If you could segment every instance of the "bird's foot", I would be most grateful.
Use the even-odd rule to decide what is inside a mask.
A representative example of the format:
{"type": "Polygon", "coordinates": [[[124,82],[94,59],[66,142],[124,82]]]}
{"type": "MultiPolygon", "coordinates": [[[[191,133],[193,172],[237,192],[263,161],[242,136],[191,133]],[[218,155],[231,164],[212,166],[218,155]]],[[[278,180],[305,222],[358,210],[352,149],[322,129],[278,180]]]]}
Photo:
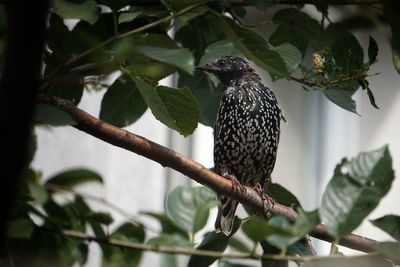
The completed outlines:
{"type": "Polygon", "coordinates": [[[268,218],[272,216],[271,211],[274,207],[275,203],[274,199],[273,199],[269,196],[265,194],[262,195],[263,206],[264,210],[263,208],[264,215],[268,218]]]}
{"type": "Polygon", "coordinates": [[[231,175],[227,173],[226,173],[222,175],[224,176],[223,177],[230,180],[232,183],[233,190],[239,191],[243,193],[247,191],[246,190],[245,188],[240,182],[234,175],[231,175]]]}
{"type": "Polygon", "coordinates": [[[257,183],[253,188],[262,199],[263,197],[264,191],[262,185],[259,183],[257,183]]]}

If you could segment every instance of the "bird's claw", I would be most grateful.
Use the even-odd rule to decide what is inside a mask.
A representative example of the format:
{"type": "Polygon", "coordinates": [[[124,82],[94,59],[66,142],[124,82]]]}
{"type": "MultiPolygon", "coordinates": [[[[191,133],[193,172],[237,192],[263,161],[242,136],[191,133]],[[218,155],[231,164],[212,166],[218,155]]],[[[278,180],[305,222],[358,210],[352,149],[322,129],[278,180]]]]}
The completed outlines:
{"type": "Polygon", "coordinates": [[[263,211],[266,217],[268,218],[272,216],[271,212],[270,211],[274,208],[275,202],[271,197],[265,194],[264,193],[262,197],[263,205],[264,210],[263,211]]]}
{"type": "Polygon", "coordinates": [[[243,193],[247,191],[246,190],[245,188],[240,182],[234,175],[231,175],[227,173],[226,173],[222,176],[227,179],[228,179],[232,182],[232,186],[233,190],[239,191],[243,193]]]}

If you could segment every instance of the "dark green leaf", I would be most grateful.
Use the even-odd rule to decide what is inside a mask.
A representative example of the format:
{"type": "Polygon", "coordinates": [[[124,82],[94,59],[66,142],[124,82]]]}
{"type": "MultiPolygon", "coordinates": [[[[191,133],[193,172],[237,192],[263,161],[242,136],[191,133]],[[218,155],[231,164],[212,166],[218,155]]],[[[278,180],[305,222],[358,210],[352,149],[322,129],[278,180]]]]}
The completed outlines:
{"type": "Polygon", "coordinates": [[[12,238],[16,238],[27,239],[31,238],[35,226],[33,222],[28,218],[19,218],[21,219],[17,219],[10,221],[7,227],[7,237],[12,238]]]}
{"type": "Polygon", "coordinates": [[[271,75],[278,76],[287,76],[288,72],[287,68],[284,61],[278,52],[269,44],[266,41],[263,37],[256,32],[240,26],[235,23],[231,20],[227,18],[219,18],[218,22],[220,26],[225,34],[227,38],[229,38],[238,50],[249,59],[253,61],[259,66],[270,72],[271,75]]]}
{"type": "MultiPolygon", "coordinates": [[[[138,266],[141,259],[142,254],[142,250],[132,249],[123,250],[118,247],[110,245],[102,245],[103,256],[102,267],[127,266],[138,266]]],[[[112,237],[118,239],[136,243],[142,243],[145,239],[145,233],[142,225],[137,225],[129,223],[125,223],[119,227],[116,231],[112,233],[112,237]]]]}
{"type": "Polygon", "coordinates": [[[372,92],[372,91],[369,86],[365,89],[367,89],[367,93],[371,104],[374,108],[379,109],[379,108],[376,103],[375,98],[372,92]]]}
{"type": "Polygon", "coordinates": [[[201,59],[199,65],[203,65],[214,61],[222,57],[223,56],[239,56],[243,57],[242,53],[236,49],[234,45],[231,41],[227,40],[219,40],[221,41],[214,42],[207,46],[201,59]]]}
{"type": "Polygon", "coordinates": [[[239,239],[233,236],[229,238],[229,247],[230,247],[240,252],[245,253],[251,253],[250,247],[249,249],[240,239],[239,239]]]}
{"type": "Polygon", "coordinates": [[[104,4],[109,7],[114,11],[117,11],[126,6],[129,5],[129,0],[98,0],[99,2],[104,4]]]}
{"type": "Polygon", "coordinates": [[[303,34],[292,30],[292,28],[286,25],[279,25],[275,31],[271,36],[269,40],[272,45],[277,46],[278,46],[284,43],[289,43],[296,47],[301,53],[303,57],[304,56],[306,52],[308,47],[308,43],[306,39],[304,38],[303,34]]]}
{"type": "Polygon", "coordinates": [[[143,99],[143,98],[136,86],[136,85],[128,75],[124,74],[115,81],[108,89],[102,100],[100,115],[100,119],[104,121],[112,124],[118,127],[124,127],[133,123],[141,117],[146,110],[147,106],[143,99]]]}
{"type": "Polygon", "coordinates": [[[369,60],[369,64],[371,64],[375,63],[377,57],[378,51],[378,46],[375,40],[370,36],[369,37],[368,55],[369,60]]]}
{"type": "Polygon", "coordinates": [[[92,171],[85,169],[75,169],[71,170],[65,171],[56,175],[52,177],[47,180],[46,184],[51,184],[68,187],[72,187],[88,182],[96,182],[103,183],[103,181],[102,177],[98,174],[92,171]]]}
{"type": "Polygon", "coordinates": [[[87,215],[88,220],[97,222],[101,224],[108,225],[110,225],[113,221],[113,220],[112,216],[108,213],[102,212],[92,212],[87,215]]]}
{"type": "Polygon", "coordinates": [[[194,233],[201,229],[206,224],[210,207],[215,206],[218,204],[215,193],[204,187],[186,187],[182,186],[176,188],[170,192],[168,194],[165,201],[165,208],[167,216],[179,227],[187,232],[194,233]]]}
{"type": "Polygon", "coordinates": [[[361,153],[354,159],[350,160],[344,159],[341,163],[336,166],[333,177],[328,184],[323,195],[321,206],[319,213],[322,221],[326,226],[329,232],[338,237],[344,236],[354,230],[363,220],[378,204],[380,200],[389,190],[394,177],[394,173],[392,167],[392,160],[387,145],[382,148],[374,151],[361,153]]]}
{"type": "Polygon", "coordinates": [[[154,116],[160,121],[169,127],[176,130],[182,135],[187,136],[193,132],[197,126],[197,122],[199,118],[199,110],[195,99],[190,90],[186,88],[182,88],[176,89],[163,86],[157,86],[155,87],[144,80],[136,76],[131,72],[125,69],[124,71],[129,74],[135,83],[145,101],[151,110],[154,116]]]}
{"type": "Polygon", "coordinates": [[[386,260],[380,256],[365,254],[367,255],[349,256],[339,256],[319,257],[305,258],[303,267],[338,267],[336,266],[363,267],[390,267],[394,266],[386,260]]]}
{"type": "Polygon", "coordinates": [[[45,104],[37,104],[36,109],[36,122],[42,124],[47,124],[52,126],[73,125],[75,124],[75,120],[67,113],[59,109],[49,105],[45,104]]]}
{"type": "MultiPolygon", "coordinates": [[[[189,247],[192,245],[187,239],[182,237],[182,235],[174,234],[162,234],[162,235],[152,238],[147,242],[148,244],[161,246],[176,247],[189,247]]],[[[178,255],[170,254],[160,254],[161,258],[160,262],[163,263],[160,265],[167,267],[172,267],[179,266],[179,253],[178,255]]]]}
{"type": "Polygon", "coordinates": [[[274,1],[266,0],[248,0],[244,1],[247,2],[251,5],[255,7],[260,10],[264,11],[269,8],[276,4],[274,1]]]}
{"type": "MultiPolygon", "coordinates": [[[[278,260],[266,259],[262,259],[261,264],[262,262],[262,267],[287,267],[289,266],[287,260],[278,260]]],[[[278,254],[280,253],[280,250],[268,243],[268,242],[264,240],[260,242],[260,244],[263,250],[263,255],[267,255],[278,254]]]]}
{"type": "Polygon", "coordinates": [[[48,194],[47,192],[42,185],[40,185],[37,183],[30,183],[30,181],[27,185],[31,196],[37,204],[42,205],[48,200],[48,194]]]}
{"type": "Polygon", "coordinates": [[[268,195],[270,196],[276,201],[286,206],[295,208],[296,209],[300,207],[301,207],[301,205],[299,201],[295,195],[294,195],[284,187],[277,183],[273,183],[269,184],[267,189],[268,191],[268,195]]]}
{"type": "Polygon", "coordinates": [[[286,66],[288,73],[290,73],[297,69],[299,65],[302,61],[302,55],[301,53],[296,47],[289,43],[285,43],[273,48],[276,52],[278,52],[281,57],[283,60],[286,66]]]}
{"type": "Polygon", "coordinates": [[[287,247],[287,253],[290,255],[308,256],[312,256],[314,255],[314,251],[313,253],[312,249],[308,243],[306,238],[303,238],[292,244],[287,247]]]}
{"type": "Polygon", "coordinates": [[[375,220],[371,220],[371,223],[377,227],[381,229],[390,235],[395,239],[400,242],[400,216],[394,215],[386,215],[382,217],[375,220]]]}
{"type": "Polygon", "coordinates": [[[400,73],[400,21],[398,17],[398,12],[400,8],[400,5],[395,1],[394,1],[390,3],[386,3],[384,6],[384,15],[385,20],[387,20],[390,26],[392,35],[391,38],[392,58],[395,69],[400,73]]]}
{"type": "Polygon", "coordinates": [[[120,13],[120,15],[118,19],[118,23],[130,22],[134,20],[136,18],[141,14],[140,10],[139,12],[126,12],[120,13]]]}
{"type": "Polygon", "coordinates": [[[83,243],[80,243],[76,251],[76,256],[75,254],[76,261],[81,265],[79,266],[83,266],[87,261],[89,249],[87,244],[83,243]]]}
{"type": "MultiPolygon", "coordinates": [[[[205,234],[204,238],[197,248],[197,249],[202,250],[207,250],[218,251],[223,252],[226,248],[228,245],[229,238],[222,233],[209,232],[205,234]]],[[[191,255],[188,265],[188,267],[207,267],[209,266],[219,258],[212,257],[200,256],[193,255],[192,257],[191,255]]]]}
{"type": "Polygon", "coordinates": [[[177,19],[180,23],[180,25],[184,25],[188,23],[190,21],[199,16],[201,16],[208,12],[208,8],[204,6],[198,6],[198,7],[191,10],[177,17],[177,19]]]}
{"type": "Polygon", "coordinates": [[[81,81],[83,77],[83,76],[78,78],[76,77],[71,77],[66,75],[61,79],[56,81],[56,83],[51,86],[46,92],[46,96],[52,97],[54,96],[60,98],[68,100],[71,100],[74,104],[78,105],[82,97],[84,87],[81,81]]]}
{"type": "Polygon", "coordinates": [[[192,54],[189,50],[185,48],[175,49],[170,49],[161,47],[151,46],[137,46],[137,50],[141,53],[152,59],[156,60],[181,69],[189,74],[193,74],[194,68],[194,59],[192,54]]]}
{"type": "Polygon", "coordinates": [[[242,230],[249,238],[255,242],[260,241],[264,239],[273,232],[273,228],[272,230],[270,226],[269,228],[268,222],[265,219],[254,216],[252,217],[251,217],[242,224],[242,230]]]}
{"type": "Polygon", "coordinates": [[[356,108],[356,104],[352,97],[355,91],[350,89],[346,90],[345,88],[344,90],[338,89],[328,89],[323,91],[324,95],[331,101],[344,109],[354,113],[358,114],[356,108]]]}
{"type": "Polygon", "coordinates": [[[398,242],[380,242],[376,245],[375,249],[380,252],[385,256],[392,260],[395,264],[400,264],[400,243],[398,242]]]}
{"type": "Polygon", "coordinates": [[[93,24],[95,23],[98,17],[98,9],[95,0],[55,0],[53,7],[54,12],[60,16],[65,19],[81,19],[93,24]]]}

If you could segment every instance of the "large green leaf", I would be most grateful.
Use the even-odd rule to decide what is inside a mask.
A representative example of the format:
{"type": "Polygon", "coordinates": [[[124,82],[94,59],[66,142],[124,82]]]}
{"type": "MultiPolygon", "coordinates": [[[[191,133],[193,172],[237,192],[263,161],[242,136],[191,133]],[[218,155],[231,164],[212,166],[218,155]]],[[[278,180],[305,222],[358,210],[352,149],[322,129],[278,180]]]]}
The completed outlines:
{"type": "MultiPolygon", "coordinates": [[[[213,231],[214,232],[210,232],[206,233],[202,241],[196,249],[203,250],[207,250],[218,251],[223,252],[226,248],[228,245],[229,238],[222,233],[216,233],[213,231]]],[[[192,257],[191,255],[188,265],[188,267],[207,267],[209,266],[219,258],[214,257],[200,256],[193,255],[192,257]]]]}
{"type": "Polygon", "coordinates": [[[207,46],[201,59],[199,65],[203,65],[209,63],[218,59],[222,57],[223,56],[239,56],[243,57],[242,53],[237,49],[236,49],[234,45],[231,41],[227,40],[221,40],[212,43],[207,46]]]}
{"type": "MultiPolygon", "coordinates": [[[[150,239],[147,243],[153,245],[161,246],[174,247],[190,247],[192,244],[185,238],[178,234],[162,234],[160,235],[150,239]]],[[[160,261],[162,266],[168,267],[172,267],[179,266],[179,259],[180,255],[168,254],[161,254],[160,257],[161,257],[160,261]]]]}
{"type": "Polygon", "coordinates": [[[349,256],[340,256],[318,257],[313,257],[304,259],[304,264],[301,266],[308,267],[335,267],[339,266],[354,267],[392,267],[393,265],[388,261],[381,256],[366,254],[367,255],[349,256]]]}
{"type": "Polygon", "coordinates": [[[273,230],[270,226],[269,228],[268,222],[263,218],[261,218],[254,216],[252,216],[242,224],[242,230],[246,235],[248,237],[255,242],[260,241],[264,239],[269,235],[272,234],[273,230]]]}
{"type": "Polygon", "coordinates": [[[119,127],[124,127],[130,125],[141,117],[146,110],[147,106],[135,84],[129,76],[125,74],[119,77],[108,89],[102,100],[100,114],[100,119],[119,127]]]}
{"type": "Polygon", "coordinates": [[[369,35],[369,39],[368,54],[369,64],[371,64],[375,63],[377,57],[378,51],[378,46],[375,40],[370,36],[369,35]]]}
{"type": "Polygon", "coordinates": [[[161,226],[161,230],[163,234],[178,234],[184,237],[184,238],[188,240],[189,238],[188,233],[184,231],[180,228],[175,225],[174,223],[166,214],[162,213],[147,212],[143,212],[143,214],[151,217],[157,219],[161,226]]]}
{"type": "Polygon", "coordinates": [[[235,46],[241,53],[261,67],[268,71],[271,75],[284,77],[288,75],[288,71],[283,58],[261,35],[256,32],[240,26],[231,20],[225,17],[218,18],[218,23],[228,39],[230,39],[235,46]]]}
{"type": "Polygon", "coordinates": [[[137,50],[141,53],[152,59],[177,67],[190,74],[193,74],[194,68],[194,59],[192,53],[188,49],[184,48],[170,49],[161,47],[151,46],[137,46],[137,50]]]}
{"type": "Polygon", "coordinates": [[[333,177],[328,184],[322,197],[321,207],[319,211],[320,217],[330,233],[338,237],[344,236],[354,230],[363,220],[378,204],[380,200],[389,190],[394,177],[394,172],[392,168],[392,160],[387,146],[374,151],[361,153],[356,158],[351,160],[343,159],[341,163],[336,166],[333,177]]]}
{"type": "Polygon", "coordinates": [[[297,69],[299,65],[302,61],[302,55],[300,51],[293,45],[289,43],[283,43],[278,46],[273,48],[282,58],[286,66],[288,73],[290,73],[297,69]]]}
{"type": "Polygon", "coordinates": [[[187,136],[191,134],[196,129],[199,116],[199,110],[195,98],[189,89],[185,88],[179,88],[177,89],[164,86],[154,86],[142,79],[134,75],[135,74],[125,69],[123,70],[128,73],[136,85],[153,114],[157,119],[169,127],[176,130],[182,135],[187,136]]]}
{"type": "Polygon", "coordinates": [[[372,224],[386,232],[399,242],[400,240],[400,216],[394,215],[386,215],[382,217],[371,221],[372,224]]]}
{"type": "Polygon", "coordinates": [[[168,193],[165,202],[165,208],[167,216],[179,227],[184,230],[191,233],[195,233],[204,227],[208,218],[210,208],[218,204],[215,193],[204,187],[188,187],[180,186],[168,193]]]}
{"type": "Polygon", "coordinates": [[[7,237],[10,238],[18,238],[27,239],[31,238],[35,225],[30,218],[20,218],[10,221],[7,226],[7,237]]]}
{"type": "Polygon", "coordinates": [[[53,126],[73,125],[75,124],[75,120],[67,113],[57,108],[47,104],[37,104],[36,107],[35,119],[37,123],[41,124],[45,124],[53,126]]]}
{"type": "Polygon", "coordinates": [[[289,191],[278,183],[272,183],[268,185],[267,191],[269,196],[270,196],[276,201],[283,205],[295,208],[296,209],[302,206],[296,196],[289,191]]]}
{"type": "MultiPolygon", "coordinates": [[[[103,244],[101,246],[103,253],[102,267],[125,266],[138,266],[141,259],[142,254],[142,250],[133,249],[123,250],[116,246],[103,244]]],[[[145,240],[145,233],[142,225],[137,225],[129,223],[124,223],[126,224],[121,225],[117,230],[113,232],[111,236],[116,239],[125,240],[130,242],[141,243],[145,240]]]]}
{"type": "Polygon", "coordinates": [[[277,46],[278,46],[284,43],[289,43],[293,45],[301,52],[302,56],[304,56],[306,52],[308,47],[308,43],[306,39],[304,38],[303,34],[292,30],[292,28],[288,26],[284,25],[279,25],[275,31],[271,36],[269,40],[272,45],[277,46]]]}
{"type": "Polygon", "coordinates": [[[380,252],[385,256],[392,260],[396,265],[400,264],[400,243],[398,242],[380,242],[376,245],[375,249],[380,252]]]}
{"type": "Polygon", "coordinates": [[[60,16],[65,19],[81,19],[93,24],[95,23],[98,17],[98,9],[95,0],[55,0],[53,7],[54,12],[60,16]]]}
{"type": "Polygon", "coordinates": [[[95,172],[90,170],[84,169],[72,169],[74,170],[70,170],[64,171],[49,178],[46,182],[46,184],[51,184],[68,187],[72,187],[88,182],[96,182],[103,183],[103,180],[101,176],[95,172]]]}
{"type": "Polygon", "coordinates": [[[331,101],[335,104],[344,109],[357,114],[356,103],[352,98],[352,97],[355,92],[356,91],[350,88],[346,90],[347,89],[339,89],[333,88],[335,89],[328,89],[323,91],[324,95],[331,101]]]}

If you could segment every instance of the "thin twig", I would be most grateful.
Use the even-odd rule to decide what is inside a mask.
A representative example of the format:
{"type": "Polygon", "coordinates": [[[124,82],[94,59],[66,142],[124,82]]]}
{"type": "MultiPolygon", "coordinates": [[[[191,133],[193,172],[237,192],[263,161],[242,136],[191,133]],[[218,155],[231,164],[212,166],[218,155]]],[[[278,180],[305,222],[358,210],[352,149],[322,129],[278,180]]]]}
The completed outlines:
{"type": "MultiPolygon", "coordinates": [[[[246,187],[244,192],[235,189],[230,181],[214,173],[198,163],[177,152],[153,142],[143,137],[136,135],[125,130],[114,126],[98,119],[77,107],[70,101],[54,97],[50,98],[45,96],[40,96],[38,100],[42,103],[46,103],[54,106],[68,113],[76,122],[74,127],[108,143],[136,153],[160,164],[165,167],[169,167],[208,187],[221,194],[226,195],[246,205],[263,215],[265,209],[263,201],[255,190],[250,187],[246,187]]],[[[339,243],[347,247],[361,251],[368,252],[373,251],[377,241],[361,236],[351,234],[342,238],[339,243]]],[[[291,208],[277,203],[273,205],[269,205],[269,212],[274,215],[283,215],[291,221],[295,221],[299,215],[291,208]]],[[[318,224],[310,234],[312,236],[325,241],[331,242],[335,240],[333,236],[329,234],[323,225],[318,224]]]]}

